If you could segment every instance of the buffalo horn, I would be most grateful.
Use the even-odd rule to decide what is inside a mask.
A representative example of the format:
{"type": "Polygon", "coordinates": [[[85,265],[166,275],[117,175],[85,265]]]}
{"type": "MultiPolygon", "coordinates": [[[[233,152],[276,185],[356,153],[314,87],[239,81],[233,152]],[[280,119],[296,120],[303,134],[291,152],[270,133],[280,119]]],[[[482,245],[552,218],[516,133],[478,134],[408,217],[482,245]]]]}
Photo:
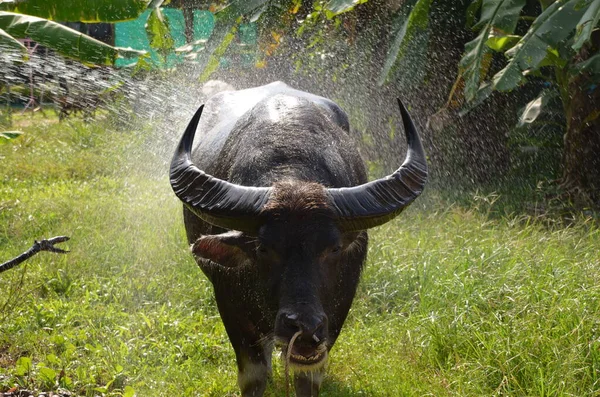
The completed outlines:
{"type": "Polygon", "coordinates": [[[242,231],[255,236],[262,222],[261,209],[268,200],[271,188],[241,186],[214,177],[197,168],[191,161],[191,149],[196,130],[203,110],[204,104],[197,111],[187,127],[174,155],[170,168],[170,182],[173,190],[177,196],[189,209],[206,222],[222,228],[242,231]]]}
{"type": "Polygon", "coordinates": [[[338,223],[343,231],[355,231],[367,229],[383,224],[396,216],[422,193],[428,174],[425,155],[419,135],[413,122],[407,110],[398,98],[401,115],[408,144],[408,151],[404,163],[391,175],[362,185],[346,188],[331,188],[327,190],[331,202],[338,216],[338,223]]]}

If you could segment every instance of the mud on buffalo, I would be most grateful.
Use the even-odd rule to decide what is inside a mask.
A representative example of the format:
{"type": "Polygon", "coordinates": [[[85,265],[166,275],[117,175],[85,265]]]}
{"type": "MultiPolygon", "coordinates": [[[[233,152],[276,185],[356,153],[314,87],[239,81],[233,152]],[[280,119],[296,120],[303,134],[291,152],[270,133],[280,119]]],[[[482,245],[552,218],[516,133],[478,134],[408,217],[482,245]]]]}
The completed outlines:
{"type": "Polygon", "coordinates": [[[273,346],[281,346],[294,373],[294,384],[297,396],[318,396],[328,355],[340,332],[353,300],[367,252],[368,237],[366,230],[392,220],[422,192],[427,178],[426,159],[418,133],[405,107],[398,101],[408,144],[406,159],[399,169],[384,178],[368,182],[365,166],[350,138],[348,117],[337,104],[328,99],[294,89],[279,81],[264,86],[238,91],[226,91],[214,95],[195,113],[177,148],[171,164],[170,179],[173,190],[184,205],[184,219],[187,236],[197,263],[212,283],[218,308],[237,359],[239,387],[243,396],[263,396],[270,371],[273,346]],[[196,132],[200,141],[192,151],[192,145],[196,132]]]}

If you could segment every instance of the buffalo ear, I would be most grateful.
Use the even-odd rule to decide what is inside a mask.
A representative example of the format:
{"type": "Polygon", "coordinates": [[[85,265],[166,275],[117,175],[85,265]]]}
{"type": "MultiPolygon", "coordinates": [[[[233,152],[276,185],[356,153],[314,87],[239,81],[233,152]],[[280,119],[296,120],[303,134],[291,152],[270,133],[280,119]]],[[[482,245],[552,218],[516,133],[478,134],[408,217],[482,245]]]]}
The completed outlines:
{"type": "Polygon", "coordinates": [[[216,235],[208,235],[200,237],[192,246],[192,253],[196,256],[204,259],[208,259],[220,265],[227,267],[236,267],[242,265],[251,259],[253,255],[254,244],[253,243],[254,239],[245,235],[241,232],[237,231],[232,231],[216,235]]]}

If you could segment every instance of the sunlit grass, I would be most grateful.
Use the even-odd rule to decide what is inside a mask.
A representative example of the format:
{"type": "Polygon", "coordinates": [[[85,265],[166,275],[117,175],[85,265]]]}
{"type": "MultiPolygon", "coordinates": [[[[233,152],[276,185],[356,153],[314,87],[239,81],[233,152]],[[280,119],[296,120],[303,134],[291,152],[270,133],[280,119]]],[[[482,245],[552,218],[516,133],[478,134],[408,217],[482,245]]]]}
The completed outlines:
{"type": "MultiPolygon", "coordinates": [[[[16,387],[41,391],[65,389],[79,395],[198,396],[237,395],[235,359],[213,301],[211,286],[195,265],[186,246],[180,206],[169,188],[165,163],[143,149],[153,134],[118,131],[105,121],[89,125],[76,121],[58,124],[39,121],[23,127],[26,134],[11,143],[0,145],[0,263],[25,251],[34,240],[64,234],[71,236],[68,255],[41,253],[19,267],[0,274],[0,392],[16,387]]],[[[348,321],[332,353],[322,396],[480,396],[484,395],[589,396],[600,394],[600,230],[582,221],[568,228],[548,229],[525,218],[490,218],[485,211],[448,204],[430,192],[393,222],[372,232],[369,260],[348,321]]],[[[273,378],[266,395],[279,396],[285,393],[283,368],[277,359],[273,378]]]]}

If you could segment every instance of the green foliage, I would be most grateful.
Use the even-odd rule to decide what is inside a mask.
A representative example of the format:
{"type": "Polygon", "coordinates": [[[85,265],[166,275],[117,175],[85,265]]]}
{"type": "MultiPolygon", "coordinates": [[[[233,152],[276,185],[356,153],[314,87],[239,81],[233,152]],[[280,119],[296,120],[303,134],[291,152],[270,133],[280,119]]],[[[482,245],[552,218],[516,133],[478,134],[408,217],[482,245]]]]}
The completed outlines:
{"type": "Polygon", "coordinates": [[[226,31],[226,25],[218,26],[218,31],[217,35],[223,35],[223,39],[219,42],[215,40],[215,45],[212,52],[211,52],[205,67],[199,79],[200,82],[205,82],[209,80],[211,75],[218,69],[221,58],[229,47],[232,41],[233,41],[238,30],[239,24],[243,18],[239,17],[237,21],[230,27],[226,31]]]}
{"type": "Polygon", "coordinates": [[[160,8],[161,7],[154,7],[150,13],[146,25],[146,30],[149,40],[150,46],[164,59],[166,59],[167,55],[173,51],[175,44],[173,39],[171,36],[169,26],[160,8]]]}
{"type": "Polygon", "coordinates": [[[148,4],[149,0],[19,0],[14,2],[5,2],[0,5],[1,8],[13,12],[35,16],[49,20],[67,22],[115,22],[137,18],[146,8],[148,4]]]}
{"type": "Polygon", "coordinates": [[[570,70],[571,74],[576,75],[582,73],[591,73],[593,80],[594,78],[597,82],[600,78],[600,53],[591,57],[587,60],[577,64],[570,70]]]}
{"type": "MultiPolygon", "coordinates": [[[[487,73],[488,66],[484,66],[487,47],[505,53],[509,59],[508,64],[492,78],[492,89],[503,91],[511,90],[521,84],[526,74],[533,74],[544,66],[565,66],[576,53],[566,51],[563,42],[574,34],[576,29],[575,40],[571,47],[578,51],[590,37],[591,32],[598,22],[600,2],[591,0],[559,0],[547,5],[543,12],[536,18],[523,38],[513,34],[525,0],[483,0],[480,20],[474,28],[480,31],[479,36],[465,46],[465,54],[460,62],[465,78],[465,96],[468,101],[473,101],[480,86],[480,81],[487,73]]],[[[477,5],[481,1],[474,1],[471,5],[477,5]]]]}
{"type": "Polygon", "coordinates": [[[479,21],[472,29],[481,31],[477,37],[465,45],[465,53],[459,65],[461,73],[465,81],[465,96],[468,101],[474,100],[480,87],[480,82],[487,72],[490,60],[489,48],[498,49],[506,48],[514,39],[510,38],[515,29],[520,13],[526,2],[525,0],[483,0],[481,8],[481,15],[479,21]]]}
{"type": "Polygon", "coordinates": [[[594,0],[585,13],[581,19],[577,24],[576,33],[572,47],[575,51],[579,51],[588,40],[590,39],[593,29],[598,26],[598,22],[600,21],[600,0],[594,0]]]}
{"type": "Polygon", "coordinates": [[[241,0],[233,0],[215,14],[216,20],[216,24],[208,41],[204,47],[199,61],[201,73],[199,80],[201,83],[209,80],[211,75],[218,69],[221,59],[233,41],[241,23],[245,20],[252,22],[256,22],[260,17],[270,9],[277,7],[283,8],[282,4],[286,2],[282,0],[273,1],[263,0],[253,0],[249,1],[241,0]]]}
{"type": "Polygon", "coordinates": [[[21,357],[16,361],[15,374],[18,376],[25,376],[29,374],[31,372],[32,368],[32,362],[31,358],[27,357],[21,357]]]}
{"type": "MultiPolygon", "coordinates": [[[[464,96],[466,101],[460,114],[464,114],[480,104],[495,90],[508,91],[515,89],[525,81],[526,76],[541,76],[543,67],[552,67],[560,69],[568,69],[567,74],[571,76],[586,72],[592,75],[592,80],[598,81],[598,59],[595,55],[577,65],[573,64],[577,54],[590,39],[592,31],[596,28],[600,19],[600,0],[571,0],[541,1],[542,12],[536,17],[524,36],[516,35],[515,31],[525,5],[526,0],[473,0],[467,10],[467,25],[478,32],[477,36],[465,45],[465,52],[460,62],[458,80],[464,80],[464,96]],[[492,79],[487,79],[493,56],[492,50],[506,54],[508,60],[507,65],[494,75],[492,79]]],[[[401,61],[407,57],[407,50],[411,42],[415,42],[417,36],[426,34],[430,1],[418,0],[401,28],[397,32],[379,78],[380,85],[390,81],[394,70],[401,61]]],[[[568,94],[568,79],[556,82],[562,86],[563,98],[568,94]]],[[[417,47],[416,53],[426,54],[427,48],[423,44],[417,47]]]]}
{"type": "Polygon", "coordinates": [[[14,38],[29,38],[62,54],[86,63],[101,65],[112,65],[118,56],[137,56],[144,53],[129,49],[116,48],[101,42],[58,23],[32,16],[8,12],[0,11],[0,29],[14,38]]]}
{"type": "MultiPolygon", "coordinates": [[[[111,46],[53,21],[69,22],[115,22],[137,18],[147,8],[148,0],[102,0],[98,1],[84,0],[23,0],[12,2],[13,1],[0,2],[0,44],[21,50],[26,55],[25,48],[17,39],[29,38],[64,55],[87,64],[106,65],[112,65],[117,57],[137,57],[145,52],[111,46]]],[[[154,22],[152,33],[159,29],[154,22]]],[[[165,45],[163,40],[156,45],[162,45],[161,50],[165,45]]]]}
{"type": "Polygon", "coordinates": [[[233,0],[223,9],[217,13],[217,18],[221,19],[234,20],[241,16],[247,17],[249,21],[253,22],[259,19],[263,12],[267,11],[267,8],[274,5],[273,3],[281,3],[281,1],[257,0],[233,0]]]}
{"type": "Polygon", "coordinates": [[[353,10],[355,6],[364,3],[369,0],[330,0],[325,4],[325,8],[329,13],[328,18],[353,10]]]}
{"type": "MultiPolygon", "coordinates": [[[[414,54],[415,50],[419,53],[426,53],[428,28],[429,22],[429,11],[432,0],[417,0],[412,9],[407,17],[399,19],[401,26],[397,31],[378,80],[379,85],[389,82],[401,63],[408,54],[414,54]]],[[[415,60],[409,60],[410,63],[415,60]]]]}
{"type": "Polygon", "coordinates": [[[502,36],[493,36],[489,37],[485,43],[487,47],[488,47],[495,51],[499,52],[503,52],[513,47],[521,38],[521,36],[515,35],[504,35],[502,36]]]}
{"type": "Polygon", "coordinates": [[[510,58],[507,66],[493,77],[494,89],[502,91],[508,91],[513,89],[521,83],[526,71],[530,73],[538,69],[547,56],[551,49],[557,49],[560,43],[572,34],[575,28],[585,12],[591,6],[592,0],[581,0],[558,0],[536,18],[525,36],[512,48],[505,53],[510,58]]]}
{"type": "Polygon", "coordinates": [[[6,47],[10,48],[15,49],[22,52],[24,54],[26,54],[26,48],[23,44],[7,33],[2,29],[0,29],[0,47],[6,47]]]}
{"type": "Polygon", "coordinates": [[[466,28],[471,28],[475,25],[475,21],[477,16],[477,12],[481,9],[482,1],[484,0],[475,0],[467,7],[466,24],[466,28]]]}

